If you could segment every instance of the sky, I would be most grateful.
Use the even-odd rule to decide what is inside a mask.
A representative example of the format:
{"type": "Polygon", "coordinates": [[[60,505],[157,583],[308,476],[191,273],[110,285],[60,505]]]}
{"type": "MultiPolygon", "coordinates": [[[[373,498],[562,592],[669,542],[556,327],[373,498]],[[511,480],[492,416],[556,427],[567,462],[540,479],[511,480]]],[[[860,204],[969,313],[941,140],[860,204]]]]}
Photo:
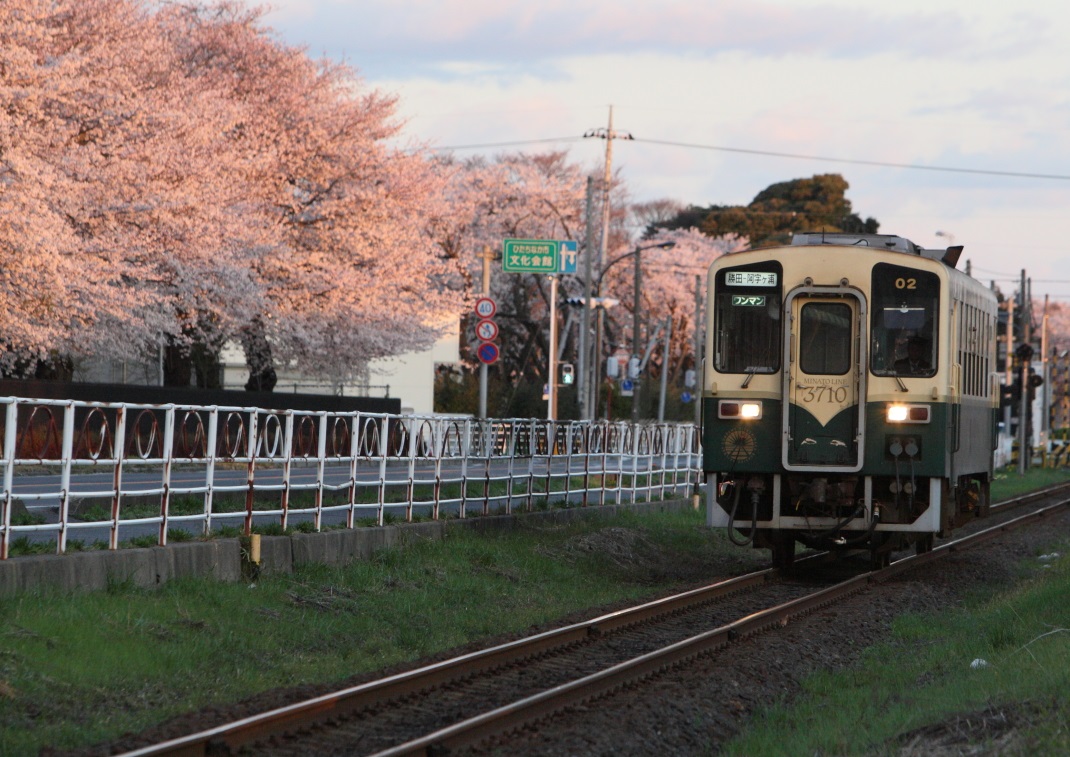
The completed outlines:
{"type": "Polygon", "coordinates": [[[614,131],[633,139],[614,139],[612,161],[636,202],[670,198],[686,205],[745,204],[772,183],[824,173],[841,173],[851,185],[846,195],[859,215],[878,219],[881,232],[901,235],[925,247],[966,246],[959,267],[969,261],[974,277],[1013,293],[1025,269],[1035,300],[1070,301],[1070,4],[1049,0],[986,2],[976,0],[323,0],[268,0],[272,9],[264,20],[284,42],[353,67],[368,87],[397,95],[406,138],[465,155],[566,149],[574,162],[600,171],[607,141],[583,134],[608,127],[611,107],[614,131]]]}

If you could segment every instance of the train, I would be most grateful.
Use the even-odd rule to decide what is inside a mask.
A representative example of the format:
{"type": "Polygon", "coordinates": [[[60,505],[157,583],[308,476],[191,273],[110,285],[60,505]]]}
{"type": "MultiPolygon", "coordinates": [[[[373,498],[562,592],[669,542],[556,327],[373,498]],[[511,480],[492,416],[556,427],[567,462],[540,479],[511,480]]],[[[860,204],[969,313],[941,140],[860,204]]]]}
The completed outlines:
{"type": "Polygon", "coordinates": [[[794,234],[789,244],[724,254],[708,270],[706,330],[702,394],[702,464],[706,482],[707,526],[725,528],[734,543],[770,550],[773,565],[784,570],[793,566],[797,545],[835,552],[860,551],[876,568],[888,564],[894,551],[913,548],[919,553],[933,549],[934,539],[988,513],[998,426],[1000,383],[996,369],[997,297],[992,290],[956,268],[963,246],[927,250],[897,235],[810,232],[794,234]]]}

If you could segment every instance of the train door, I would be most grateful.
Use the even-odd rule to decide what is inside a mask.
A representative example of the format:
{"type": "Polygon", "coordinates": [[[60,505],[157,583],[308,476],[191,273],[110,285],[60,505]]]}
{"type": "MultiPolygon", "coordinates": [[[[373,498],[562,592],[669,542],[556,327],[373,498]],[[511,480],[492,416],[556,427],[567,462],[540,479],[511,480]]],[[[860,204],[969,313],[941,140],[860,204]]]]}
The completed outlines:
{"type": "Polygon", "coordinates": [[[785,363],[789,369],[784,372],[783,463],[787,470],[859,471],[864,450],[865,341],[862,337],[865,321],[865,302],[858,291],[845,288],[811,286],[798,289],[789,295],[784,309],[791,316],[786,320],[785,363]]]}

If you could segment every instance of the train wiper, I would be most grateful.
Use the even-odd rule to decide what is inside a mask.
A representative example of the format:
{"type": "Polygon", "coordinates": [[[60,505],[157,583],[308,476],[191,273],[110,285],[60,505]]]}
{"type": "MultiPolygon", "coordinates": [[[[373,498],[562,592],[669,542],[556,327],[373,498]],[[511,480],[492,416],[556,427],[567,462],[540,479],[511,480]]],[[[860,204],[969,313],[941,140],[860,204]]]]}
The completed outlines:
{"type": "Polygon", "coordinates": [[[754,367],[749,367],[747,370],[747,376],[740,388],[748,388],[749,383],[750,383],[758,369],[756,366],[754,367]]]}
{"type": "Polygon", "coordinates": [[[897,373],[894,377],[899,387],[900,391],[905,392],[909,392],[907,387],[898,374],[897,373]]]}

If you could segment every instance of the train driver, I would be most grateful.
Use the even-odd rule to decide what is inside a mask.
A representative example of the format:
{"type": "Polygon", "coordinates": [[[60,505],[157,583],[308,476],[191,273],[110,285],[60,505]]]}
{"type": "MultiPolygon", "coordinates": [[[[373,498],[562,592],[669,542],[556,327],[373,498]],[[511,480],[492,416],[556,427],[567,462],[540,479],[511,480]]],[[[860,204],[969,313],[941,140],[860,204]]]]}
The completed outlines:
{"type": "Polygon", "coordinates": [[[913,336],[908,340],[907,349],[908,353],[906,357],[896,360],[893,367],[896,373],[902,375],[920,375],[929,373],[932,368],[927,356],[928,341],[920,336],[913,336]]]}

